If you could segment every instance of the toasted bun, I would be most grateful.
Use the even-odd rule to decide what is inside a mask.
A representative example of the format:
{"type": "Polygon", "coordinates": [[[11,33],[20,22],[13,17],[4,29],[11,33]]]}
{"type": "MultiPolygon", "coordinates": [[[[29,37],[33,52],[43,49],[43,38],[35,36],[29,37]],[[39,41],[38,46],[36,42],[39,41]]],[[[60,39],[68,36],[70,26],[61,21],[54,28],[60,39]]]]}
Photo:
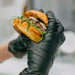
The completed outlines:
{"type": "MultiPolygon", "coordinates": [[[[15,20],[14,18],[13,25],[13,26],[17,32],[21,34],[22,33],[23,33],[27,36],[33,41],[35,42],[39,42],[41,38],[41,34],[34,26],[33,28],[31,24],[28,31],[27,29],[28,25],[28,23],[24,21],[25,22],[21,23],[22,19],[19,20],[17,17],[15,20]]],[[[29,10],[31,11],[27,11],[25,14],[25,17],[32,17],[30,16],[41,19],[47,26],[48,24],[48,20],[47,16],[43,13],[39,11],[33,10],[29,10]]]]}
{"type": "Polygon", "coordinates": [[[47,15],[39,11],[35,10],[29,10],[31,11],[27,11],[25,14],[25,17],[33,17],[37,18],[41,20],[47,25],[48,25],[48,19],[47,15]]]}

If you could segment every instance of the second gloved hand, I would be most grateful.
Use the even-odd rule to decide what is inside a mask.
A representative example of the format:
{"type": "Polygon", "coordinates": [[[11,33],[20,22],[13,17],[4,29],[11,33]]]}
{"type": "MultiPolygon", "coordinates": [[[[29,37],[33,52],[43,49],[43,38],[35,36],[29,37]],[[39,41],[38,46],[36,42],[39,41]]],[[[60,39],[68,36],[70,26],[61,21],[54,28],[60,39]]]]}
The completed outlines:
{"type": "Polygon", "coordinates": [[[18,58],[22,58],[27,52],[27,44],[28,44],[30,39],[22,33],[21,32],[20,37],[19,35],[17,39],[16,37],[16,39],[9,42],[9,45],[8,49],[14,56],[18,58]],[[24,41],[22,40],[24,37],[24,41]]]}
{"type": "Polygon", "coordinates": [[[49,19],[49,23],[47,28],[47,32],[44,36],[44,38],[41,42],[37,43],[36,43],[32,41],[30,43],[27,48],[28,56],[28,67],[23,70],[20,74],[21,75],[48,75],[48,73],[51,67],[56,53],[58,49],[64,41],[65,39],[64,34],[63,33],[64,29],[62,25],[55,17],[53,13],[54,12],[48,11],[46,13],[49,19]]]}

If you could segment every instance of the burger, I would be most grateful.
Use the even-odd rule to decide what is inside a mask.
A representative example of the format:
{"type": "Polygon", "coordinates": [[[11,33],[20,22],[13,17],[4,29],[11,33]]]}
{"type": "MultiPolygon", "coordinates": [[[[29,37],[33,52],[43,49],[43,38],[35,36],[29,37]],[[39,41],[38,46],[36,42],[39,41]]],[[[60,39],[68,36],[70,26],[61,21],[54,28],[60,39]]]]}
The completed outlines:
{"type": "Polygon", "coordinates": [[[26,11],[24,15],[25,15],[25,17],[21,16],[22,17],[18,17],[14,19],[13,24],[14,29],[20,34],[22,33],[26,35],[28,37],[33,41],[36,42],[40,42],[43,38],[44,34],[48,33],[47,32],[46,30],[48,23],[48,18],[46,14],[42,12],[35,10],[28,10],[30,11],[26,11]]]}

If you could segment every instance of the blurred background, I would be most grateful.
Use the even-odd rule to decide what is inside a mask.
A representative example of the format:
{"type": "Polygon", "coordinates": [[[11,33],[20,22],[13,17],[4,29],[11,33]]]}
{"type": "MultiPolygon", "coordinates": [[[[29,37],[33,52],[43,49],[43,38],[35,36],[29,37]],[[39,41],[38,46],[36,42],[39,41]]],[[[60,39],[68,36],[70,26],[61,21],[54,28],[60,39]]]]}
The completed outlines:
{"type": "MultiPolygon", "coordinates": [[[[12,20],[11,22],[7,21],[13,16],[21,16],[23,11],[24,11],[25,6],[27,6],[27,10],[33,9],[37,9],[37,10],[41,9],[41,8],[45,10],[45,12],[48,10],[52,10],[55,14],[58,19],[60,20],[63,25],[65,29],[64,35],[65,33],[66,40],[62,46],[60,47],[56,56],[56,58],[53,65],[52,69],[50,71],[49,75],[75,75],[75,0],[0,0],[0,44],[6,43],[14,39],[15,38],[17,38],[18,34],[16,31],[14,31],[12,24],[12,20]]],[[[26,57],[28,56],[24,56],[22,59],[18,59],[14,57],[9,59],[2,63],[0,63],[0,75],[18,75],[18,73],[22,71],[25,67],[26,65],[27,67],[27,61],[26,57]]]]}

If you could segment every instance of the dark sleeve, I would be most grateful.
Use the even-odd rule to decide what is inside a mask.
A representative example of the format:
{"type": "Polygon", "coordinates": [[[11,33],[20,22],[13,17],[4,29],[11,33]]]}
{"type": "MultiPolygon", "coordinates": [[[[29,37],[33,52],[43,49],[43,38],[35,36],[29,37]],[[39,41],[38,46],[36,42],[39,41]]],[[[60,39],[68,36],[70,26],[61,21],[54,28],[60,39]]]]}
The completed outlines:
{"type": "Polygon", "coordinates": [[[8,50],[12,53],[13,53],[15,57],[19,58],[23,57],[23,54],[24,56],[27,51],[27,47],[25,43],[24,44],[21,36],[18,37],[18,38],[9,42],[8,50]]]}

